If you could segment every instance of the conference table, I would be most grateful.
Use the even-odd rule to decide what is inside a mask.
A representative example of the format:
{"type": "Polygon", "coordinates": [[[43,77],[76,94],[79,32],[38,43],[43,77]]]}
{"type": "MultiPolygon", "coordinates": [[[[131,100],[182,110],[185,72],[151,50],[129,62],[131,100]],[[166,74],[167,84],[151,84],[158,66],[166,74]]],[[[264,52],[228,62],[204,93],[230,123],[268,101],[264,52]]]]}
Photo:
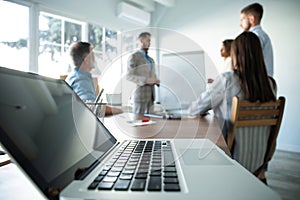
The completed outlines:
{"type": "MultiPolygon", "coordinates": [[[[113,115],[102,119],[105,126],[117,139],[130,139],[134,138],[139,139],[174,139],[178,138],[182,139],[203,138],[209,139],[224,151],[230,157],[230,152],[227,146],[221,131],[218,125],[216,118],[211,114],[202,117],[192,118],[185,118],[180,120],[176,120],[153,118],[149,118],[148,121],[142,122],[143,116],[137,119],[130,113],[121,113],[123,114],[113,115]]],[[[10,197],[17,200],[21,195],[24,199],[43,199],[43,198],[29,181],[27,177],[13,164],[8,164],[0,168],[0,180],[5,180],[5,183],[0,184],[0,199],[10,197]],[[12,192],[17,186],[19,188],[17,193],[12,192]]],[[[258,195],[262,199],[280,199],[280,197],[269,188],[264,185],[251,174],[241,167],[237,165],[235,174],[241,179],[240,189],[247,191],[257,197],[258,195]],[[251,191],[256,191],[252,193],[251,191]]],[[[235,196],[235,199],[243,199],[235,195],[233,196],[225,196],[224,199],[231,199],[235,196]]],[[[210,189],[209,184],[205,185],[206,189],[210,189]]],[[[203,179],[206,184],[209,179],[203,179]]],[[[221,176],[227,177],[226,172],[221,176]]],[[[244,197],[242,192],[237,194],[244,197]]],[[[235,181],[240,180],[235,177],[235,181]]],[[[213,180],[212,183],[217,184],[213,180]]],[[[251,199],[251,194],[248,199],[251,199]]]]}
{"type": "Polygon", "coordinates": [[[205,138],[209,139],[224,151],[228,155],[230,156],[230,152],[227,145],[217,121],[213,114],[208,114],[204,116],[193,118],[171,119],[165,119],[153,117],[147,117],[144,123],[142,120],[145,119],[142,115],[138,116],[126,112],[124,113],[104,118],[104,124],[117,139],[130,139],[134,138],[141,139],[170,139],[183,138],[187,139],[198,138],[205,138]]]}

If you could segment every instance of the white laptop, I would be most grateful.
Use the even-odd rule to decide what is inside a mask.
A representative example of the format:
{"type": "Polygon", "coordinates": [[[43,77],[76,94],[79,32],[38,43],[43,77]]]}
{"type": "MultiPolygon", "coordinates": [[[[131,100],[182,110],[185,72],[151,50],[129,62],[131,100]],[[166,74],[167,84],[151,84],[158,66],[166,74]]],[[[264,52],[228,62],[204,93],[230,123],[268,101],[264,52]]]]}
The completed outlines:
{"type": "Polygon", "coordinates": [[[43,196],[50,199],[165,199],[272,199],[280,199],[279,196],[228,156],[209,140],[203,139],[144,140],[118,141],[86,106],[64,81],[52,79],[29,73],[0,68],[0,140],[2,145],[20,168],[30,179],[43,196]]]}

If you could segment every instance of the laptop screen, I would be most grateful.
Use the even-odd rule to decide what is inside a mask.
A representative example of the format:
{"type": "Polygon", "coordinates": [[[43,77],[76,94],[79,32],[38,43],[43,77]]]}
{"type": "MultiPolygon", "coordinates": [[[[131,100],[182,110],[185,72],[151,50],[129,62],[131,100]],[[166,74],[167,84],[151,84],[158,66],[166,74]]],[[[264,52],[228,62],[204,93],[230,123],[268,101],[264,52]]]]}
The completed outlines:
{"type": "Polygon", "coordinates": [[[2,144],[10,153],[13,157],[21,166],[34,180],[41,189],[45,191],[48,187],[62,188],[74,179],[75,174],[85,170],[90,169],[91,164],[95,162],[116,143],[115,139],[96,117],[64,81],[44,77],[28,73],[0,68],[0,91],[1,95],[0,104],[0,140],[2,144]]]}

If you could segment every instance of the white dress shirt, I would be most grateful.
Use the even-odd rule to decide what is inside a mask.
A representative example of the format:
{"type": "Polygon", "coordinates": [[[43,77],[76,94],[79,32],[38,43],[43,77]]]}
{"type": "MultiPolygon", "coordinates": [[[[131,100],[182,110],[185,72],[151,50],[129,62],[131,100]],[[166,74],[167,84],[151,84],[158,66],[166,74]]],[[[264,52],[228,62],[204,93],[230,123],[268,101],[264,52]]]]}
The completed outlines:
{"type": "Polygon", "coordinates": [[[268,76],[269,76],[273,77],[274,73],[273,58],[273,50],[270,38],[269,37],[266,32],[265,33],[260,25],[256,25],[258,26],[253,27],[248,31],[250,31],[256,34],[259,38],[262,46],[264,59],[267,71],[268,76]]]}

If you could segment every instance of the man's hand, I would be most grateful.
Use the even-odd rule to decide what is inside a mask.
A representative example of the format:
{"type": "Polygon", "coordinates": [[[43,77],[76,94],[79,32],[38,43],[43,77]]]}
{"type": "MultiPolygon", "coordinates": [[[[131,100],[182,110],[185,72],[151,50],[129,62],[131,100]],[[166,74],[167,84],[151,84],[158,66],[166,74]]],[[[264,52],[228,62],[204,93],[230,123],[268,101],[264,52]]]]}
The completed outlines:
{"type": "Polygon", "coordinates": [[[146,84],[147,83],[149,85],[154,85],[155,84],[159,85],[160,84],[160,80],[155,78],[147,78],[146,84]]]}

